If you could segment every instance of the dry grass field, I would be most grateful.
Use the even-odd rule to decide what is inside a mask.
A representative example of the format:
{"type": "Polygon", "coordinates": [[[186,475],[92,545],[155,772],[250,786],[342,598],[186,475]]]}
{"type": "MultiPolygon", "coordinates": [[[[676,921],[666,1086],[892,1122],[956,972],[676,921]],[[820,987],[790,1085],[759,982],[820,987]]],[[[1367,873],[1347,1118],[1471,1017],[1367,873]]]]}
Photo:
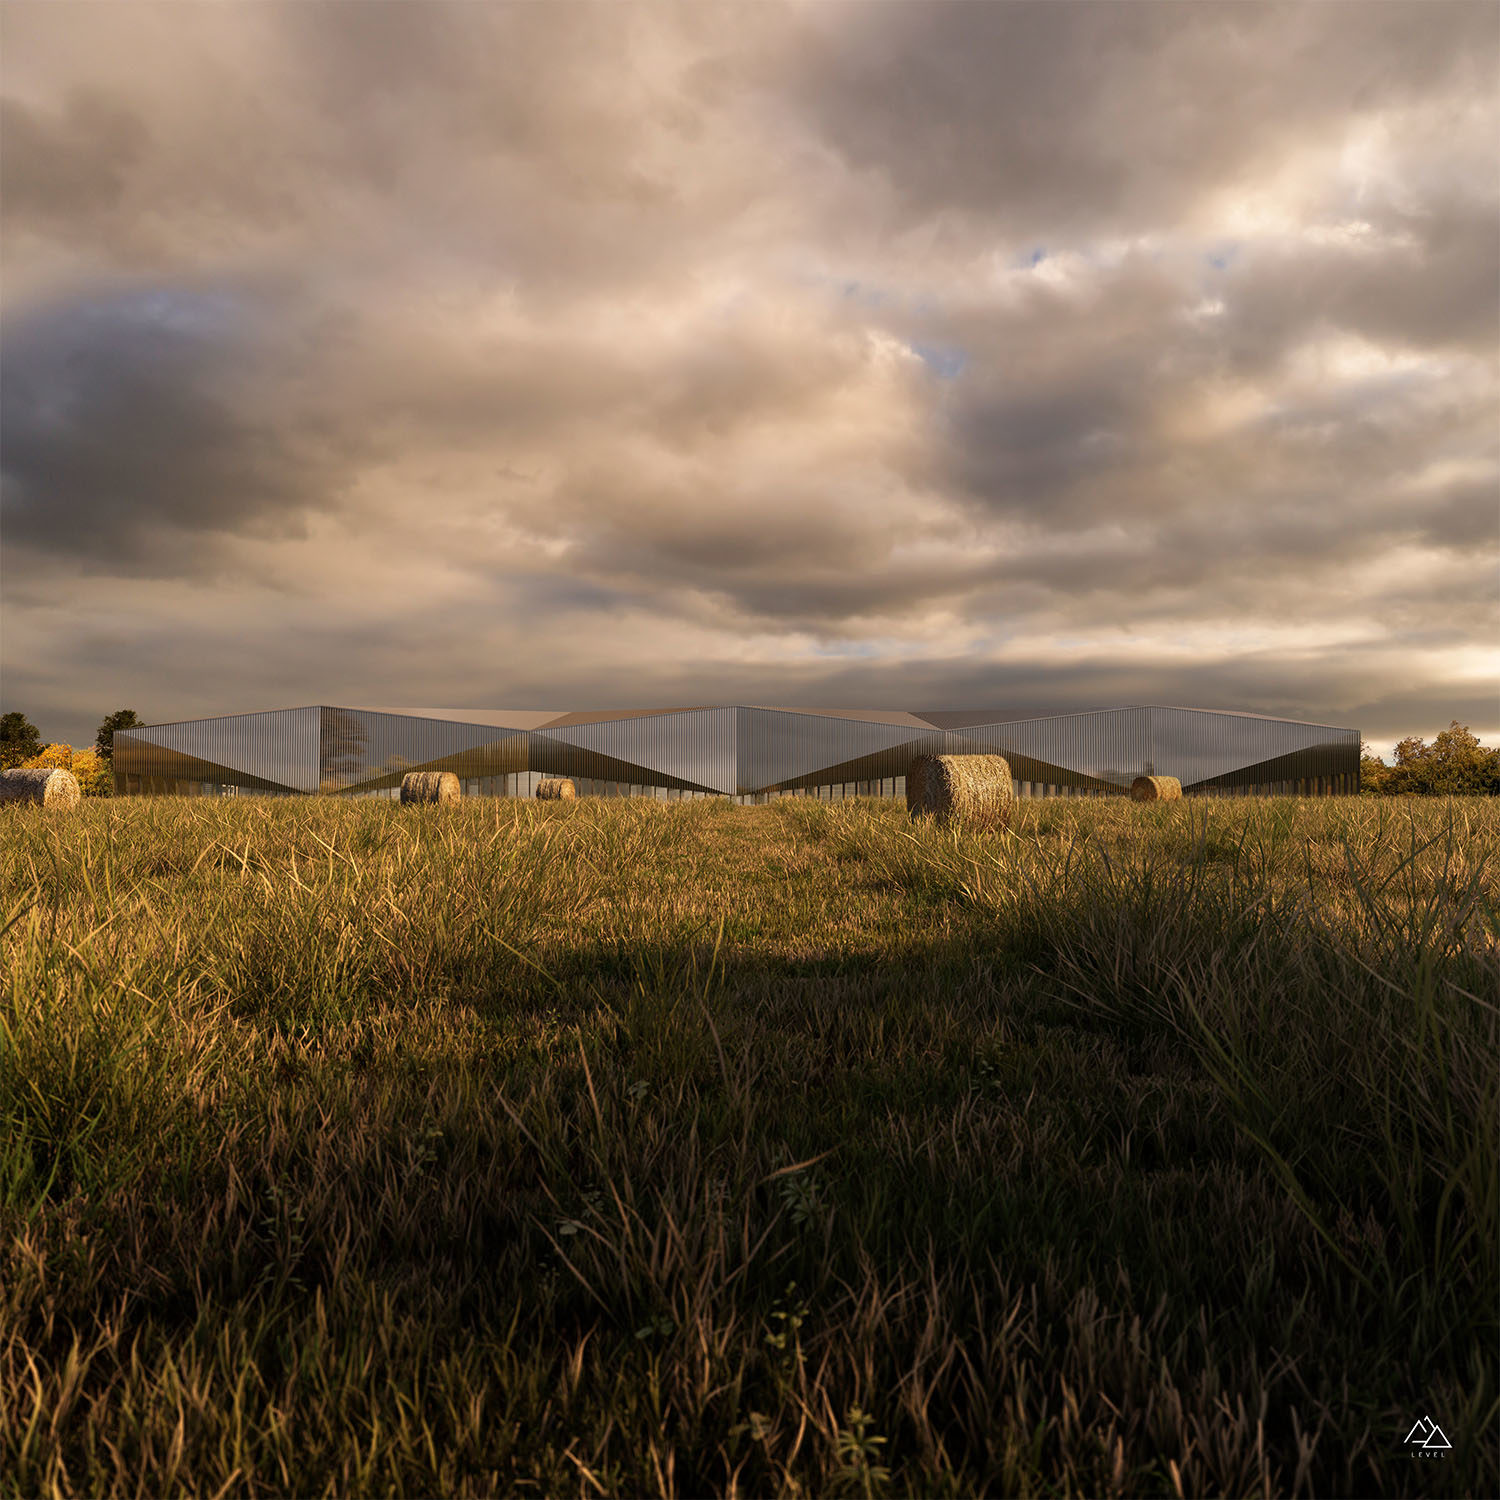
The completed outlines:
{"type": "Polygon", "coordinates": [[[453,809],[368,802],[154,799],[6,811],[0,821],[0,1496],[65,1495],[1485,1495],[1497,1493],[1500,1032],[1499,804],[1481,799],[1023,803],[1005,831],[913,827],[892,803],[467,802],[453,809]],[[1423,1460],[1402,1439],[1429,1415],[1454,1446],[1423,1460]]]}

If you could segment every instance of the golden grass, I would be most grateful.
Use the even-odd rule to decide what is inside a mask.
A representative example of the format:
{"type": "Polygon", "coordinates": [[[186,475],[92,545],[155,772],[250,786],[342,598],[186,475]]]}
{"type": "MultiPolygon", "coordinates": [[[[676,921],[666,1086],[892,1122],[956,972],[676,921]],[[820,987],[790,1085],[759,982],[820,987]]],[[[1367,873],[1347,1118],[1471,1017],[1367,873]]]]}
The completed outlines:
{"type": "Polygon", "coordinates": [[[441,818],[406,817],[380,801],[147,798],[92,802],[64,820],[24,806],[0,824],[0,1296],[0,1495],[455,1495],[1479,1494],[1500,1492],[1495,1450],[1496,935],[1500,803],[1351,799],[1022,802],[1004,830],[908,819],[899,803],[792,799],[757,808],[633,799],[468,799],[441,818]],[[1456,1446],[1440,1466],[1404,1462],[1411,1410],[1431,1411],[1456,1446]]]}

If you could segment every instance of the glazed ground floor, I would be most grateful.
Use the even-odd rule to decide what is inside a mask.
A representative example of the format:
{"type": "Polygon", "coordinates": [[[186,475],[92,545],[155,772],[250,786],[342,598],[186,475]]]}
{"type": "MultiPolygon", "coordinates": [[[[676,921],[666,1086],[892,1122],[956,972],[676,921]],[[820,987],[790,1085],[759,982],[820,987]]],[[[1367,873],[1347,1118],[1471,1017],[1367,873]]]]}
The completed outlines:
{"type": "MultiPolygon", "coordinates": [[[[1237,797],[1260,796],[1316,797],[1355,794],[1359,791],[1357,774],[1288,779],[1244,786],[1189,788],[1188,797],[1237,797]]],[[[832,783],[802,788],[727,796],[736,805],[761,805],[778,798],[796,796],[831,802],[860,798],[906,798],[905,776],[832,783]]],[[[232,783],[164,777],[128,777],[127,795],[228,796],[296,796],[304,793],[248,788],[232,783]]],[[[662,801],[697,800],[722,797],[726,794],[582,777],[571,777],[578,797],[644,797],[662,801]]],[[[464,797],[533,798],[539,782],[552,778],[541,772],[522,772],[499,776],[460,778],[464,797]]],[[[1017,779],[1012,782],[1016,797],[1025,800],[1056,797],[1097,798],[1128,796],[1127,788],[1086,787],[1017,779]]],[[[347,791],[341,796],[364,800],[399,800],[399,785],[374,789],[347,791]]]]}

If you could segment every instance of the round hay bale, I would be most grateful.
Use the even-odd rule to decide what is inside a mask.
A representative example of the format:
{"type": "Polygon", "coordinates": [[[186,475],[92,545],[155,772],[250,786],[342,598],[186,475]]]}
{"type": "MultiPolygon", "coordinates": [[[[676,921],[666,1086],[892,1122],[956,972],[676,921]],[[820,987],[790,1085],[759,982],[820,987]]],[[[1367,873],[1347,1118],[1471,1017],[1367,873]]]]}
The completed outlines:
{"type": "Polygon", "coordinates": [[[534,796],[540,800],[576,800],[576,788],[572,779],[550,778],[539,781],[534,796]]]}
{"type": "Polygon", "coordinates": [[[913,818],[930,815],[945,824],[957,818],[978,822],[998,822],[1007,819],[1014,800],[1014,786],[1008,762],[999,755],[923,755],[915,758],[907,771],[906,784],[908,814],[913,818]]]}
{"type": "Polygon", "coordinates": [[[1130,793],[1132,800],[1146,802],[1180,800],[1183,794],[1180,780],[1174,777],[1164,776],[1141,776],[1134,779],[1131,786],[1130,793]]]}
{"type": "Polygon", "coordinates": [[[81,800],[81,790],[77,780],[71,772],[60,768],[16,768],[5,771],[0,778],[0,802],[26,803],[57,808],[75,808],[81,800]]]}
{"type": "Polygon", "coordinates": [[[406,773],[403,777],[400,794],[400,804],[445,804],[458,802],[463,794],[457,775],[451,772],[420,771],[406,773]]]}

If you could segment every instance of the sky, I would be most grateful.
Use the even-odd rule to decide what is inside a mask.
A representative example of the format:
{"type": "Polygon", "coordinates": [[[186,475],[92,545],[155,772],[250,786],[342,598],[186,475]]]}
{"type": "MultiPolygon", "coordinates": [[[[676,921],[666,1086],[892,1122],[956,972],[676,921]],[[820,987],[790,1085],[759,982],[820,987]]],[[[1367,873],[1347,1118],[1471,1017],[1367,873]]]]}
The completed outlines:
{"type": "Polygon", "coordinates": [[[1086,708],[1148,702],[1231,709],[1358,727],[1375,748],[1459,721],[1500,740],[1500,5],[1484,3],[830,3],[89,3],[0,0],[0,708],[25,711],[47,738],[87,744],[105,712],[131,706],[146,723],[311,703],[596,709],[729,703],[876,708],[1086,708]]]}

